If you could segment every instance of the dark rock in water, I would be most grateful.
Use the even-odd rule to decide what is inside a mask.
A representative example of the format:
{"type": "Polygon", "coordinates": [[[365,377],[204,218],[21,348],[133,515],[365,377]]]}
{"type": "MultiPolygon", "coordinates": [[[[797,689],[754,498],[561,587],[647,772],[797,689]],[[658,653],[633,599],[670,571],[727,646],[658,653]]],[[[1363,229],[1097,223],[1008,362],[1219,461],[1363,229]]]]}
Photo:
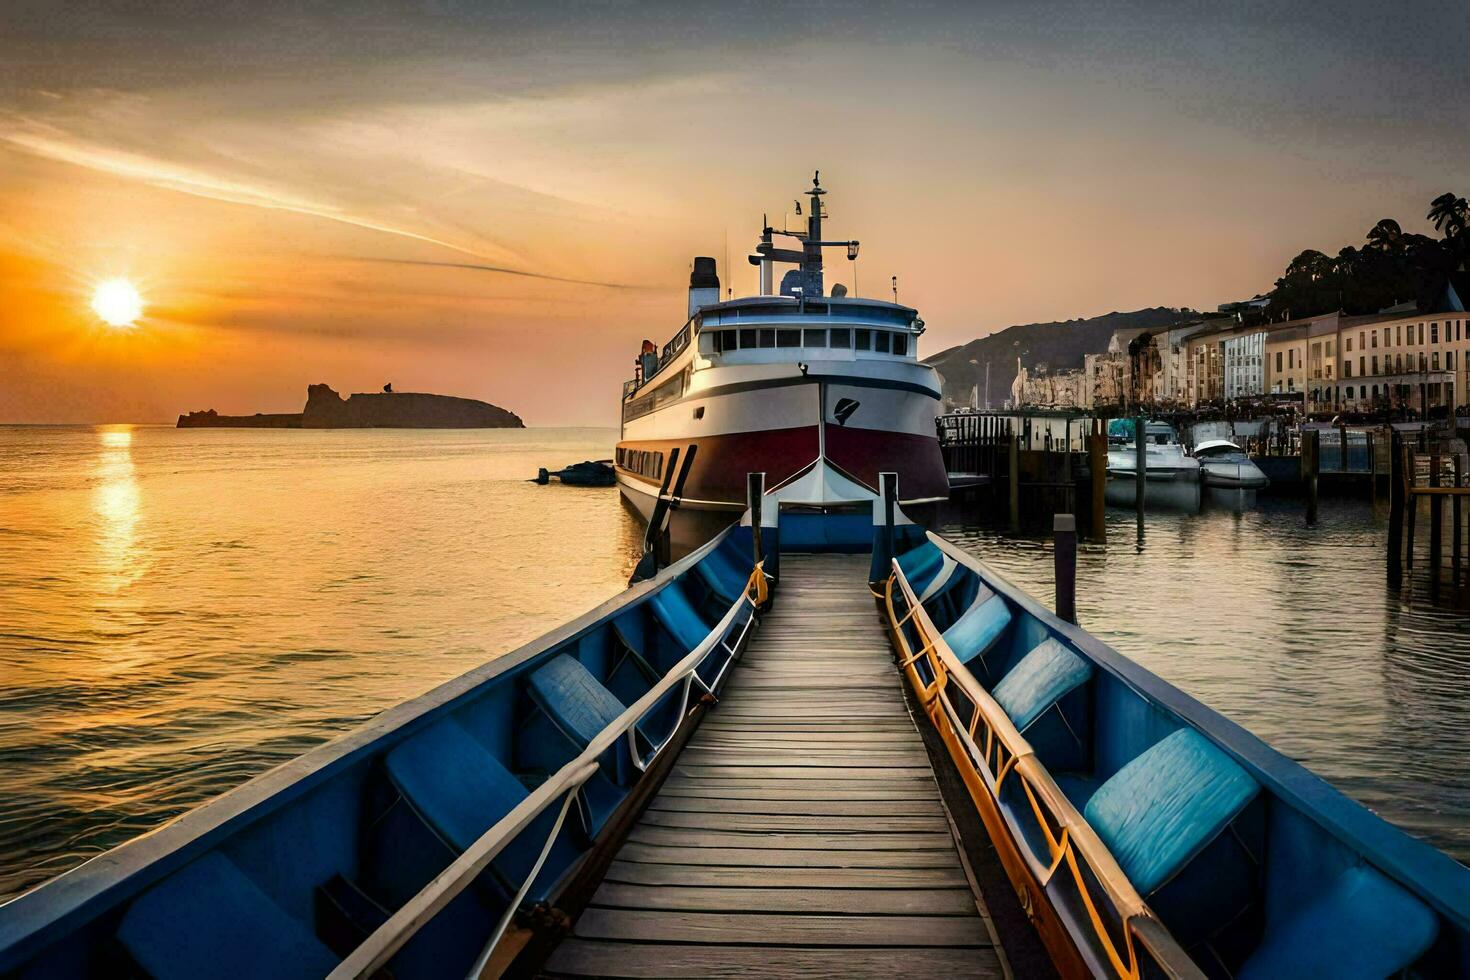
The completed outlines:
{"type": "Polygon", "coordinates": [[[193,412],[178,417],[177,427],[249,427],[272,428],[302,428],[303,413],[281,413],[269,414],[259,413],[249,416],[231,416],[219,415],[214,409],[193,412]]]}
{"type": "Polygon", "coordinates": [[[425,393],[385,392],[369,394],[357,393],[344,399],[327,384],[309,385],[307,402],[303,413],[247,416],[222,416],[211,410],[179,416],[177,427],[359,428],[525,428],[518,415],[494,405],[473,399],[425,393]]]}
{"type": "Polygon", "coordinates": [[[426,393],[388,392],[371,394],[357,393],[344,399],[327,384],[315,384],[308,387],[308,398],[303,415],[303,428],[357,428],[380,427],[432,428],[525,428],[522,420],[514,414],[498,406],[472,399],[426,393]]]}
{"type": "Polygon", "coordinates": [[[584,461],[557,471],[549,472],[544,468],[539,469],[537,477],[531,481],[541,485],[547,485],[550,477],[555,476],[564,484],[575,486],[593,486],[598,487],[613,486],[617,480],[614,468],[604,461],[584,461]]]}

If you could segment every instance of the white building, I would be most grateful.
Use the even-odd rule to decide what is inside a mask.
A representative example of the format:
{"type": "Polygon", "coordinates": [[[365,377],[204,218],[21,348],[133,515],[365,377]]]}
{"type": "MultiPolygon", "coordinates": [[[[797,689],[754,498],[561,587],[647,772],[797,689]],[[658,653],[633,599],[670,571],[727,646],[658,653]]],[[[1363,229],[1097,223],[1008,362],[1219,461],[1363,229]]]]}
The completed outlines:
{"type": "Polygon", "coordinates": [[[1224,398],[1231,399],[1265,394],[1265,352],[1266,330],[1260,330],[1226,337],[1223,343],[1224,361],[1224,398]]]}

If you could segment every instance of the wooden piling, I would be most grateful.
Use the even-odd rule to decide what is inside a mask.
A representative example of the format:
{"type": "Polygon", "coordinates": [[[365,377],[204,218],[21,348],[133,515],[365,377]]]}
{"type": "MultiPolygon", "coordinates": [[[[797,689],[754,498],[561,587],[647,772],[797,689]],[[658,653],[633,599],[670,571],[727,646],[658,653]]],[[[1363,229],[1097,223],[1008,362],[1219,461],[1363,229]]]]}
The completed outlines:
{"type": "Polygon", "coordinates": [[[1091,539],[1096,542],[1106,542],[1106,518],[1105,491],[1107,479],[1107,438],[1102,420],[1096,420],[1093,431],[1089,438],[1089,465],[1091,480],[1091,539]]]}
{"type": "Polygon", "coordinates": [[[1077,539],[1075,515],[1071,514],[1055,514],[1054,519],[1054,545],[1055,607],[1057,616],[1070,623],[1077,623],[1075,594],[1076,590],[1076,573],[1077,539]]]}
{"type": "MultiPolygon", "coordinates": [[[[1431,591],[1437,593],[1442,569],[1442,496],[1437,494],[1431,494],[1428,499],[1429,511],[1429,568],[1431,591]]],[[[1429,487],[1434,488],[1439,487],[1441,457],[1439,453],[1430,454],[1429,487]]]]}
{"type": "Polygon", "coordinates": [[[1141,519],[1144,512],[1146,491],[1146,436],[1143,416],[1139,416],[1134,419],[1135,427],[1135,454],[1136,472],[1135,477],[1136,499],[1136,510],[1141,519]]]}
{"type": "Polygon", "coordinates": [[[1300,458],[1301,472],[1307,494],[1306,515],[1306,522],[1309,526],[1317,523],[1318,479],[1320,464],[1320,431],[1316,429],[1307,429],[1302,432],[1302,450],[1300,458]]]}
{"type": "MultiPolygon", "coordinates": [[[[1451,576],[1454,587],[1459,589],[1462,581],[1461,572],[1463,532],[1461,494],[1455,494],[1451,501],[1452,515],[1451,576]]],[[[1453,472],[1454,485],[1457,489],[1463,486],[1465,456],[1461,454],[1454,455],[1453,472]]]]}
{"type": "Polygon", "coordinates": [[[1402,581],[1403,526],[1405,517],[1404,449],[1397,430],[1389,430],[1389,512],[1387,570],[1388,585],[1393,588],[1400,588],[1402,581]]]}
{"type": "Polygon", "coordinates": [[[1340,456],[1340,472],[1344,474],[1349,472],[1348,436],[1345,423],[1340,423],[1337,427],[1339,436],[1340,456]]]}
{"type": "Polygon", "coordinates": [[[1408,492],[1416,481],[1416,465],[1414,451],[1406,448],[1404,452],[1405,504],[1406,514],[1405,555],[1404,565],[1408,571],[1412,573],[1414,566],[1414,544],[1418,504],[1416,496],[1408,492]]]}
{"type": "Polygon", "coordinates": [[[1012,533],[1018,533],[1020,529],[1020,448],[1018,435],[1012,434],[1008,441],[1009,521],[1009,528],[1012,533]]]}

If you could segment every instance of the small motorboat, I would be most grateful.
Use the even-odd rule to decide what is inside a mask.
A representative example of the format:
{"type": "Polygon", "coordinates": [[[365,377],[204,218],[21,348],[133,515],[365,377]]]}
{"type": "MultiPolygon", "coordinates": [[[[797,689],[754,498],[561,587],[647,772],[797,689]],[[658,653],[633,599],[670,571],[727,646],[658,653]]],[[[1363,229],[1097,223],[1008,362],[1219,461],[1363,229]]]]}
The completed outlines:
{"type": "MultiPolygon", "coordinates": [[[[1145,422],[1145,505],[1198,512],[1200,506],[1200,461],[1187,454],[1170,425],[1162,422],[1145,422]]],[[[1104,497],[1110,506],[1136,507],[1136,484],[1137,460],[1136,443],[1132,437],[1132,423],[1128,420],[1116,420],[1109,438],[1115,443],[1108,455],[1108,476],[1104,497]],[[1119,435],[1127,441],[1118,446],[1119,435]],[[1127,429],[1118,427],[1120,421],[1127,429]]]]}
{"type": "Polygon", "coordinates": [[[1258,490],[1269,486],[1269,480],[1261,470],[1235,442],[1224,439],[1214,439],[1201,442],[1195,447],[1193,455],[1199,461],[1204,485],[1211,489],[1242,490],[1258,490]]]}
{"type": "Polygon", "coordinates": [[[616,474],[610,460],[594,461],[589,460],[574,464],[558,471],[549,471],[544,467],[539,469],[537,477],[532,481],[540,485],[547,485],[552,477],[556,477],[561,483],[571,486],[608,487],[616,484],[616,474]]]}

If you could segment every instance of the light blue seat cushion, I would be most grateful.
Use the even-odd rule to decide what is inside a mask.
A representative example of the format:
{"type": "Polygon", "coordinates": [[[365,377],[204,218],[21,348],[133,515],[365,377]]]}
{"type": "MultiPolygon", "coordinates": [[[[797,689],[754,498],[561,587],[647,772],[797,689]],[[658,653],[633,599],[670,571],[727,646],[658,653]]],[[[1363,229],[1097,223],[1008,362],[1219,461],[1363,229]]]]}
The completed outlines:
{"type": "Polygon", "coordinates": [[[942,569],[944,564],[944,553],[931,542],[925,541],[917,547],[897,557],[897,561],[905,579],[916,596],[921,595],[942,569]]]}
{"type": "Polygon", "coordinates": [[[318,940],[307,924],[289,915],[226,856],[212,851],[164,879],[134,900],[118,925],[117,938],[140,967],[157,980],[219,976],[224,969],[231,977],[252,980],[325,977],[338,963],[338,958],[318,940]]]}
{"type": "Polygon", "coordinates": [[[486,831],[529,795],[528,789],[494,755],[453,718],[445,718],[393,748],[385,758],[385,768],[396,787],[417,811],[451,847],[462,853],[486,831]]]}
{"type": "Polygon", "coordinates": [[[1012,668],[991,692],[1018,730],[1024,730],[1067,693],[1087,682],[1093,674],[1092,665],[1054,638],[1048,638],[1034,648],[1012,668]]]}
{"type": "Polygon", "coordinates": [[[715,549],[695,566],[695,572],[717,597],[726,604],[732,604],[742,595],[750,573],[748,568],[743,569],[731,555],[722,546],[715,549]]]}
{"type": "Polygon", "coordinates": [[[561,654],[531,674],[527,681],[528,691],[533,699],[552,719],[558,727],[583,748],[626,711],[626,706],[591,674],[582,663],[569,654],[561,654]]]}
{"type": "Polygon", "coordinates": [[[945,641],[961,662],[967,664],[977,657],[981,656],[991,648],[1011,622],[1012,614],[1006,603],[993,592],[981,584],[973,601],[963,614],[943,634],[945,641]]]}
{"type": "Polygon", "coordinates": [[[1366,866],[1355,866],[1341,873],[1326,890],[1267,931],[1260,944],[1236,975],[1239,980],[1285,977],[1381,978],[1399,973],[1420,957],[1433,943],[1439,926],[1435,914],[1415,897],[1383,875],[1366,866]]]}
{"type": "Polygon", "coordinates": [[[1140,894],[1147,897],[1215,838],[1260,790],[1254,778],[1194,729],[1179,729],[1132,760],[1098,788],[1085,807],[1084,814],[1140,894]]]}
{"type": "Polygon", "coordinates": [[[676,581],[670,583],[651,597],[650,602],[658,619],[679,644],[683,646],[685,655],[705,639],[710,630],[693,606],[680,584],[676,581]]]}

